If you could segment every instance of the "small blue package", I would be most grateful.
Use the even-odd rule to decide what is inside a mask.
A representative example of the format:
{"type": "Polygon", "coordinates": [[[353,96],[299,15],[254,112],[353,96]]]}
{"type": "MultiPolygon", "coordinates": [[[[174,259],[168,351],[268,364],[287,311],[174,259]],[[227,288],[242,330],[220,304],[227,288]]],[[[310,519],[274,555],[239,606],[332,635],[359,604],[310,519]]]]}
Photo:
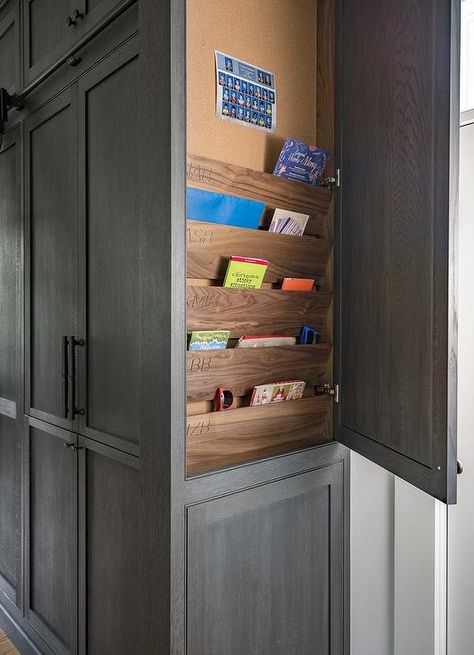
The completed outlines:
{"type": "Polygon", "coordinates": [[[225,224],[237,227],[256,229],[259,227],[265,207],[265,203],[244,198],[187,187],[187,219],[225,224]]]}
{"type": "Polygon", "coordinates": [[[300,142],[292,138],[288,138],[284,145],[274,170],[274,175],[313,185],[317,185],[320,181],[322,177],[330,156],[328,151],[317,147],[300,142]]]}

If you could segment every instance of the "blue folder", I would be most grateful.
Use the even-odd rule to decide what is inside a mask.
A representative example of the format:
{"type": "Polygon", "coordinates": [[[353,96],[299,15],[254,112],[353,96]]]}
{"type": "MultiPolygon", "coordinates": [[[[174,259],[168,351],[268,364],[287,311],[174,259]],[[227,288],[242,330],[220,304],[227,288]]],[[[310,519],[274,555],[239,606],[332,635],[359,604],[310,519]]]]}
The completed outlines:
{"type": "Polygon", "coordinates": [[[187,219],[225,224],[238,227],[257,229],[260,224],[265,207],[265,203],[238,197],[187,187],[187,219]]]}

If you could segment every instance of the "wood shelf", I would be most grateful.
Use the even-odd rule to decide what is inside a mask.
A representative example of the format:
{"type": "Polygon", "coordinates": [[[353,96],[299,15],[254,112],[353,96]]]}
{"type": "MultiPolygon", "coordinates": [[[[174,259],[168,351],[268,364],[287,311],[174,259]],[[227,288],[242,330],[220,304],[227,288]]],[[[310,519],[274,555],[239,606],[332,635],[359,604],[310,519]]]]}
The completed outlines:
{"type": "Polygon", "coordinates": [[[317,187],[279,177],[196,155],[188,154],[187,165],[187,184],[192,187],[220,193],[224,193],[264,201],[269,209],[281,208],[311,215],[306,230],[307,234],[327,236],[329,232],[328,225],[328,214],[333,195],[331,191],[323,187],[317,187]]]}
{"type": "Polygon", "coordinates": [[[331,440],[330,425],[330,418],[332,411],[332,399],[326,396],[316,396],[310,398],[278,404],[244,408],[188,417],[187,432],[187,456],[188,476],[259,458],[282,453],[331,440]]]}
{"type": "Polygon", "coordinates": [[[309,325],[321,332],[323,343],[317,345],[187,352],[187,390],[188,408],[187,457],[188,475],[194,475],[328,441],[332,434],[332,399],[326,396],[314,396],[314,386],[332,380],[332,223],[332,192],[322,187],[316,187],[199,156],[188,155],[188,186],[263,201],[267,207],[259,227],[268,228],[272,212],[277,207],[310,215],[304,237],[297,237],[192,220],[187,220],[187,332],[202,330],[230,330],[231,340],[246,335],[279,334],[297,337],[303,325],[309,325]],[[221,287],[229,260],[232,255],[268,259],[269,265],[261,290],[230,289],[221,287]],[[248,396],[255,385],[297,379],[306,380],[305,399],[275,405],[248,407],[248,396]],[[314,278],[319,290],[310,292],[285,292],[271,286],[279,285],[285,277],[314,278]],[[234,392],[234,407],[226,412],[212,412],[216,390],[220,385],[234,392]]]}
{"type": "Polygon", "coordinates": [[[188,278],[224,280],[229,258],[233,255],[264,258],[269,261],[265,282],[277,283],[286,277],[314,278],[320,286],[324,286],[328,261],[330,257],[331,245],[327,239],[308,236],[297,237],[272,233],[266,231],[240,228],[217,224],[188,220],[187,225],[188,278]]]}
{"type": "Polygon", "coordinates": [[[251,392],[255,385],[287,380],[305,380],[308,385],[314,386],[323,382],[328,361],[332,348],[331,344],[319,344],[308,346],[287,346],[264,348],[241,348],[187,353],[187,397],[189,401],[214,400],[218,386],[223,386],[232,390],[234,396],[243,396],[251,392]]]}
{"type": "Polygon", "coordinates": [[[296,337],[305,323],[321,331],[323,341],[327,341],[326,336],[326,316],[332,300],[332,294],[324,292],[293,292],[267,289],[253,290],[194,286],[190,283],[188,287],[187,307],[188,311],[188,332],[200,330],[231,330],[231,338],[250,335],[282,334],[296,337]]]}

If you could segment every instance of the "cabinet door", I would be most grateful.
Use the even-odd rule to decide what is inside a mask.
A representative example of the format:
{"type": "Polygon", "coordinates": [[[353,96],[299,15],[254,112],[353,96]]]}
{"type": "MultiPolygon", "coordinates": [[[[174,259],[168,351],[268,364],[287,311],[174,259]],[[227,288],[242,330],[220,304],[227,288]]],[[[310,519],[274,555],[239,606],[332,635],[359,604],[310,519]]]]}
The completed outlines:
{"type": "Polygon", "coordinates": [[[80,421],[80,433],[133,454],[138,454],[139,404],[139,287],[138,178],[137,114],[138,92],[138,68],[137,43],[134,37],[78,81],[79,123],[79,215],[83,253],[81,308],[82,325],[81,334],[86,334],[86,346],[80,354],[81,406],[86,410],[80,421]]]}
{"type": "Polygon", "coordinates": [[[343,482],[342,463],[189,507],[187,513],[188,542],[187,567],[187,655],[286,655],[293,653],[300,655],[341,655],[343,651],[343,482]]]}
{"type": "Polygon", "coordinates": [[[19,12],[19,4],[17,2],[10,5],[9,11],[0,14],[0,87],[6,88],[11,95],[19,91],[21,86],[20,69],[20,35],[19,12]]]}
{"type": "Polygon", "coordinates": [[[121,4],[119,0],[80,0],[83,8],[84,17],[78,24],[79,31],[82,33],[92,28],[118,5],[121,4]]]}
{"type": "Polygon", "coordinates": [[[21,434],[19,429],[20,419],[22,415],[21,392],[22,383],[21,376],[22,261],[21,241],[22,237],[20,169],[21,153],[20,131],[16,130],[6,135],[0,145],[0,255],[0,460],[0,588],[13,603],[17,603],[20,583],[19,574],[20,498],[19,477],[21,458],[21,434]]]}
{"type": "Polygon", "coordinates": [[[69,655],[77,652],[77,466],[76,435],[30,418],[26,428],[25,451],[25,576],[25,605],[26,617],[41,636],[57,655],[69,655]]]}
{"type": "Polygon", "coordinates": [[[78,326],[77,220],[76,188],[77,184],[77,126],[73,90],[67,90],[27,120],[25,126],[26,143],[25,154],[26,272],[26,323],[25,327],[26,357],[26,413],[66,428],[71,428],[76,421],[66,418],[64,403],[64,384],[63,337],[77,335],[78,326]]]}
{"type": "Polygon", "coordinates": [[[72,0],[23,0],[24,20],[24,76],[26,85],[44,71],[77,40],[76,28],[74,24],[68,25],[68,17],[72,15],[77,4],[72,0]]]}
{"type": "Polygon", "coordinates": [[[140,595],[138,578],[139,558],[139,482],[138,459],[92,441],[80,438],[79,478],[80,482],[80,612],[80,655],[127,655],[137,651],[137,638],[140,628],[138,611],[140,595]]]}
{"type": "Polygon", "coordinates": [[[448,0],[395,1],[344,0],[341,11],[342,76],[340,153],[342,173],[339,236],[339,353],[338,368],[342,394],[338,415],[340,441],[444,502],[456,502],[456,346],[455,257],[459,115],[458,67],[459,3],[448,0]]]}

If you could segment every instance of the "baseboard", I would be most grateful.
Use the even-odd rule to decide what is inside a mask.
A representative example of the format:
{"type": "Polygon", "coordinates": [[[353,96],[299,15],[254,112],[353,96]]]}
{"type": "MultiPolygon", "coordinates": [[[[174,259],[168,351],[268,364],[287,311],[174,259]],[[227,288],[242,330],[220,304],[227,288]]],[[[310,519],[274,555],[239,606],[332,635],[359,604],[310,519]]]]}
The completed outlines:
{"type": "Polygon", "coordinates": [[[0,604],[0,627],[7,635],[10,640],[21,654],[19,655],[46,655],[46,651],[40,651],[24,631],[7,611],[0,604]]]}

